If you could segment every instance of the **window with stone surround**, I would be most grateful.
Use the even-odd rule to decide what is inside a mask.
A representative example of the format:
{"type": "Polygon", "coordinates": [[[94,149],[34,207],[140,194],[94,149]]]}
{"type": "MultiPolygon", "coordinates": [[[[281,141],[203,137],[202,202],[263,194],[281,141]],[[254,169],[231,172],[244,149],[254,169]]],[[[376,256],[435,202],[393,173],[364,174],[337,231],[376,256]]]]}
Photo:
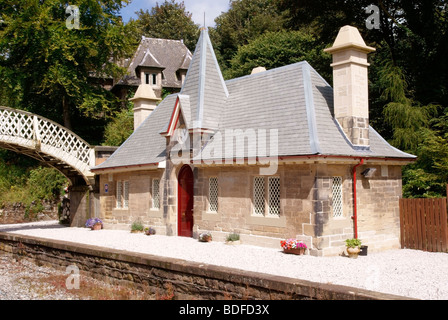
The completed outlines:
{"type": "Polygon", "coordinates": [[[254,177],[254,192],[253,196],[254,208],[254,214],[256,215],[263,216],[265,213],[265,178],[263,177],[254,177]]]}
{"type": "Polygon", "coordinates": [[[333,217],[337,218],[339,217],[343,217],[343,207],[342,186],[342,177],[333,177],[332,180],[332,205],[333,217]]]}
{"type": "Polygon", "coordinates": [[[152,182],[152,209],[160,209],[160,179],[153,179],[152,182]]]}
{"type": "Polygon", "coordinates": [[[279,216],[280,214],[280,177],[269,177],[268,180],[268,203],[269,215],[274,216],[279,216]]]}
{"type": "Polygon", "coordinates": [[[254,216],[280,216],[280,177],[258,177],[254,177],[253,188],[253,194],[254,216]]]}
{"type": "Polygon", "coordinates": [[[123,186],[123,207],[127,209],[128,207],[129,209],[129,181],[124,181],[123,186]]]}
{"type": "Polygon", "coordinates": [[[217,213],[218,211],[218,178],[216,177],[212,177],[210,178],[209,179],[209,212],[217,213]]]}
{"type": "Polygon", "coordinates": [[[117,181],[116,196],[116,208],[119,209],[125,209],[129,208],[129,181],[117,181]]]}
{"type": "Polygon", "coordinates": [[[116,194],[116,208],[121,209],[122,207],[122,181],[117,181],[116,194]]]}

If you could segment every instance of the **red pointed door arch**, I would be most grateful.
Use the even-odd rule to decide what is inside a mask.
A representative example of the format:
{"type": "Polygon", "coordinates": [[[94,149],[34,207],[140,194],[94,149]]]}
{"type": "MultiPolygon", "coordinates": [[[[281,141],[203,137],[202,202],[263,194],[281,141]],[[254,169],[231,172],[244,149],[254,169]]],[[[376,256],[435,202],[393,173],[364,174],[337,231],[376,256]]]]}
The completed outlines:
{"type": "Polygon", "coordinates": [[[193,215],[194,191],[194,180],[193,173],[190,166],[186,165],[181,168],[178,177],[178,236],[187,237],[193,237],[193,222],[194,224],[193,215]]]}

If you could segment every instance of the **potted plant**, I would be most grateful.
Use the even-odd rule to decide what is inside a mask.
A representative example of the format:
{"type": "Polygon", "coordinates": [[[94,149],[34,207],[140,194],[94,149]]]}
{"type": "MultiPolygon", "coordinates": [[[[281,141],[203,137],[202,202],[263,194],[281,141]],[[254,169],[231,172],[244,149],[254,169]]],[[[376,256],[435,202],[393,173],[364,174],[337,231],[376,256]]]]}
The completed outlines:
{"type": "Polygon", "coordinates": [[[199,235],[198,240],[201,242],[208,242],[212,241],[212,234],[209,232],[204,232],[200,234],[199,235]]]}
{"type": "Polygon", "coordinates": [[[97,218],[91,218],[87,220],[85,226],[86,228],[90,228],[92,230],[101,230],[103,227],[103,223],[101,219],[97,218]]]}
{"type": "Polygon", "coordinates": [[[355,259],[357,258],[359,253],[361,250],[361,243],[362,243],[360,239],[352,238],[354,239],[349,239],[345,240],[346,244],[347,251],[349,258],[355,259]]]}
{"type": "Polygon", "coordinates": [[[304,255],[307,248],[306,244],[301,241],[297,239],[286,239],[288,240],[284,240],[280,241],[281,247],[283,248],[283,252],[289,254],[304,255]]]}
{"type": "Polygon", "coordinates": [[[144,231],[144,227],[143,223],[139,220],[137,220],[133,222],[131,226],[131,233],[140,233],[144,231]]]}
{"type": "Polygon", "coordinates": [[[240,241],[240,235],[237,233],[230,233],[226,238],[226,244],[230,244],[234,245],[242,243],[240,241]]]}
{"type": "Polygon", "coordinates": [[[154,235],[156,234],[156,230],[154,228],[150,227],[146,227],[145,229],[144,227],[144,231],[146,235],[154,235]]]}

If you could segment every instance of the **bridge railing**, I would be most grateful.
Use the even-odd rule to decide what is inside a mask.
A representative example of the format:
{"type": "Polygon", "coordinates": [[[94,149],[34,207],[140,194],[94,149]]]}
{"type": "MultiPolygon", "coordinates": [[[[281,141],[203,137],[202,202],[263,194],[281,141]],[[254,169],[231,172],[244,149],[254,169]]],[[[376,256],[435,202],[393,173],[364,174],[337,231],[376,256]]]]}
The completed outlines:
{"type": "Polygon", "coordinates": [[[81,172],[86,172],[90,175],[90,167],[94,165],[94,149],[84,140],[66,128],[46,118],[21,110],[12,109],[7,107],[0,107],[0,139],[7,143],[14,144],[44,152],[65,162],[81,172]]]}

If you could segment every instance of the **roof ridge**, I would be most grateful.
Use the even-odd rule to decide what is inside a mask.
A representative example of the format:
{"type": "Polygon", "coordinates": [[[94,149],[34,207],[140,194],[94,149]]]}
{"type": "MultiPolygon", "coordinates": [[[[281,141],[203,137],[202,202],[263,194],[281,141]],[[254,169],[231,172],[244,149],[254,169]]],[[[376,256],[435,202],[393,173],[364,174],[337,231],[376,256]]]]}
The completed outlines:
{"type": "Polygon", "coordinates": [[[310,66],[307,62],[306,64],[302,64],[302,72],[304,91],[305,101],[305,105],[307,117],[309,132],[310,145],[312,153],[320,154],[321,152],[317,128],[315,108],[314,101],[314,97],[312,87],[310,71],[310,66]]]}
{"type": "Polygon", "coordinates": [[[306,64],[310,66],[310,64],[305,60],[298,62],[279,67],[274,68],[261,72],[253,74],[250,74],[226,80],[224,81],[227,83],[244,79],[249,78],[261,77],[266,75],[267,74],[280,71],[283,69],[288,69],[294,67],[301,66],[299,65],[306,64]]]}
{"type": "Polygon", "coordinates": [[[185,44],[181,38],[180,40],[172,39],[156,38],[143,36],[142,38],[143,42],[145,40],[152,40],[169,41],[178,42],[185,45],[185,44]]]}

